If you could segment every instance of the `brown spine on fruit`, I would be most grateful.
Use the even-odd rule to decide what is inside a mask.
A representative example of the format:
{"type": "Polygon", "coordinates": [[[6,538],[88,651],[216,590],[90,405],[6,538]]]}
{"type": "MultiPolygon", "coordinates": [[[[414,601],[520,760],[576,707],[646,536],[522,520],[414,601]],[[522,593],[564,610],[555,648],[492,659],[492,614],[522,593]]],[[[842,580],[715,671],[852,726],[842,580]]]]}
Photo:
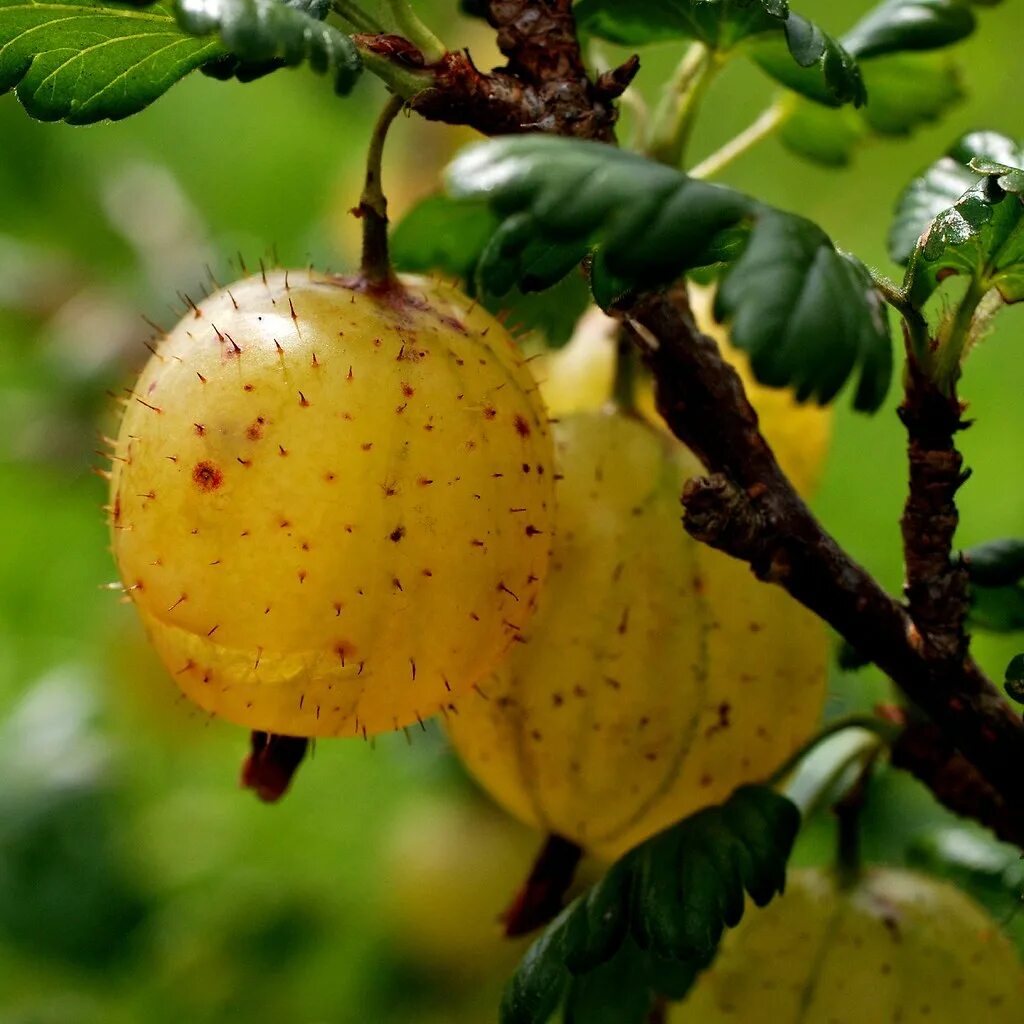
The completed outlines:
{"type": "Polygon", "coordinates": [[[251,734],[251,752],[244,761],[240,780],[241,787],[253,790],[262,801],[270,803],[277,801],[286,793],[297,770],[307,752],[309,742],[306,738],[277,735],[254,730],[251,734]]]}

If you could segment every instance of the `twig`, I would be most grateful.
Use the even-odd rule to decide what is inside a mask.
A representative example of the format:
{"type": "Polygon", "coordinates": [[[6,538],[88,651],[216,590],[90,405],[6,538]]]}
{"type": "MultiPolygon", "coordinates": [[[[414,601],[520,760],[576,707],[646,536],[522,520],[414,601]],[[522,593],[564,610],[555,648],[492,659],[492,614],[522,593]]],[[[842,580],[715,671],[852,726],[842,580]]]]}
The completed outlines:
{"type": "Polygon", "coordinates": [[[729,164],[775,132],[789,117],[793,109],[792,101],[787,97],[777,100],[763,111],[747,128],[687,172],[690,177],[704,179],[712,177],[721,171],[729,164]]]}
{"type": "Polygon", "coordinates": [[[927,645],[908,614],[826,532],[793,489],[760,432],[757,419],[735,371],[724,361],[715,342],[696,329],[682,285],[671,290],[642,295],[618,312],[632,327],[657,380],[659,409],[675,434],[699,456],[712,475],[689,482],[684,493],[687,529],[694,537],[749,563],[759,579],[778,584],[829,624],[891,677],[911,699],[935,721],[1009,807],[1020,807],[1019,781],[1024,775],[1024,726],[970,657],[952,662],[927,645]]]}
{"type": "Polygon", "coordinates": [[[591,82],[584,66],[575,32],[571,0],[490,0],[488,21],[497,29],[497,42],[508,64],[487,74],[477,69],[467,53],[450,52],[432,63],[409,41],[393,35],[354,35],[369,70],[379,75],[410,101],[410,106],[427,119],[469,125],[488,135],[541,132],[613,142],[617,113],[612,101],[624,92],[640,67],[636,56],[591,82]]]}
{"type": "Polygon", "coordinates": [[[964,626],[969,609],[968,574],[966,567],[950,558],[959,517],[954,497],[969,474],[962,471],[963,460],[955,444],[955,434],[964,429],[961,406],[955,392],[944,395],[908,352],[904,402],[898,412],[908,434],[909,490],[901,523],[906,573],[904,591],[909,613],[932,657],[962,664],[967,654],[967,638],[964,626]]]}

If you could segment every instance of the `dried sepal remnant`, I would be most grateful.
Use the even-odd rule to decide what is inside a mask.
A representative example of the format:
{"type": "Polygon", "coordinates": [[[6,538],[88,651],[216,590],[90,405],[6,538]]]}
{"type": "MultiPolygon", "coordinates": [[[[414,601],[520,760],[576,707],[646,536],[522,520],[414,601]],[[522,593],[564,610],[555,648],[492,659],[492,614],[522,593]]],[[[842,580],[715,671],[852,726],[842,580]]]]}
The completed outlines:
{"type": "Polygon", "coordinates": [[[120,573],[161,657],[182,690],[201,706],[255,730],[294,736],[362,735],[400,727],[433,714],[490,673],[527,624],[547,571],[553,514],[552,448],[546,410],[518,350],[500,324],[451,286],[421,278],[403,279],[404,287],[376,296],[338,277],[267,270],[208,297],[162,340],[132,392],[147,403],[129,401],[114,454],[111,507],[118,511],[112,542],[120,573]],[[527,535],[524,520],[544,532],[527,535]]]}
{"type": "Polygon", "coordinates": [[[669,1016],[673,1024],[761,1020],[787,1024],[816,1021],[856,1024],[869,1020],[945,1024],[982,1019],[988,1024],[1019,1022],[1024,992],[1024,973],[1012,945],[985,911],[954,886],[903,870],[867,869],[850,887],[842,888],[835,875],[815,868],[792,872],[784,895],[765,909],[747,914],[735,932],[728,933],[719,956],[684,1003],[669,1016]]]}
{"type": "Polygon", "coordinates": [[[756,580],[743,565],[697,543],[681,529],[679,495],[684,478],[699,470],[691,455],[652,425],[611,411],[568,415],[555,424],[558,516],[551,569],[537,615],[508,659],[483,686],[489,700],[466,696],[447,726],[461,758],[485,787],[515,814],[610,858],[687,814],[726,797],[739,784],[762,779],[814,731],[825,695],[827,645],[822,625],[793,601],[756,580]]]}

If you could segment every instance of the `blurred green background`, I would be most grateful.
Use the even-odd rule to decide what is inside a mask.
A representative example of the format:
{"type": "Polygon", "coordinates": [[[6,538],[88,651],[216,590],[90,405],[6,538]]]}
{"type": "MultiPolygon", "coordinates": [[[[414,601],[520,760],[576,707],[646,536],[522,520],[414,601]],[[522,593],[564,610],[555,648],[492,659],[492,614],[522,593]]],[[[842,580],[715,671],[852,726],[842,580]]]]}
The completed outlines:
{"type": "MultiPolygon", "coordinates": [[[[32,123],[11,96],[0,98],[0,762],[0,1024],[247,1021],[304,1024],[485,1022],[492,1019],[502,980],[520,950],[498,941],[494,920],[528,863],[536,839],[492,810],[461,775],[437,734],[320,743],[287,800],[268,808],[235,787],[246,734],[184,705],[147,649],[132,613],[101,585],[113,579],[94,452],[116,421],[108,392],[126,386],[146,356],[144,314],[166,325],[176,318],[175,292],[198,289],[208,266],[221,281],[238,274],[237,251],[251,263],[275,249],[285,263],[352,266],[358,229],[347,211],[357,200],[363,150],[383,91],[369,79],[343,102],[316,75],[297,70],[244,86],[192,76],[145,112],[122,123],[82,128],[32,123]]],[[[830,171],[800,162],[771,139],[738,162],[720,179],[820,222],[842,246],[890,272],[883,244],[891,207],[905,182],[965,131],[983,127],[1024,134],[1018,77],[1024,10],[1012,2],[981,12],[981,32],[958,51],[968,95],[941,123],[904,142],[865,146],[849,169],[830,171]]],[[[974,476],[963,492],[962,544],[1023,532],[1024,485],[1010,473],[1024,428],[1018,347],[1024,312],[1011,308],[971,360],[962,390],[978,420],[962,441],[974,476]]],[[[843,543],[894,591],[900,583],[898,520],[904,488],[903,438],[891,404],[874,419],[855,416],[839,403],[834,447],[815,506],[843,543]]],[[[955,871],[1021,939],[1020,881],[1012,853],[958,827],[910,780],[882,776],[868,815],[867,847],[872,856],[955,871]]],[[[438,169],[470,133],[407,118],[393,130],[384,178],[396,216],[436,187],[438,169]]],[[[769,81],[739,61],[716,82],[694,140],[694,155],[704,155],[745,126],[772,97],[769,81]]],[[[417,4],[453,47],[468,45],[482,67],[495,62],[494,47],[483,24],[453,17],[454,0],[417,4]]],[[[876,673],[836,676],[829,713],[871,705],[889,692],[876,673]]],[[[799,10],[839,31],[870,6],[868,0],[807,0],[799,10]]],[[[673,46],[647,52],[638,88],[649,96],[679,55],[673,46]]],[[[1013,639],[978,636],[975,652],[996,676],[1015,649],[1013,639]]],[[[828,857],[829,822],[809,828],[796,855],[803,863],[828,857]]]]}

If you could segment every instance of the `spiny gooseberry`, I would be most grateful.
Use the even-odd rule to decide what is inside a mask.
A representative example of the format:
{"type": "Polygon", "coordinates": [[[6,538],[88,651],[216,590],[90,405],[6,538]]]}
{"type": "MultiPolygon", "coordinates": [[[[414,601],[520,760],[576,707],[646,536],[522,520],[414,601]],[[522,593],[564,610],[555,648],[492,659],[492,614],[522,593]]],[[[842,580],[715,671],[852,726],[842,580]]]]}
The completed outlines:
{"type": "Polygon", "coordinates": [[[491,672],[528,623],[547,568],[552,531],[552,453],[546,413],[530,373],[502,324],[451,286],[419,278],[403,278],[399,286],[373,292],[351,280],[310,272],[275,271],[243,280],[203,300],[159,343],[129,397],[115,448],[111,488],[112,545],[122,579],[164,663],[181,689],[201,707],[256,730],[296,736],[326,736],[391,730],[432,714],[491,672]]]}
{"type": "Polygon", "coordinates": [[[826,638],[820,622],[780,590],[757,581],[745,565],[696,542],[681,528],[679,496],[684,479],[701,471],[693,456],[664,432],[637,417],[608,410],[570,415],[555,423],[558,512],[551,570],[535,620],[505,663],[480,688],[484,697],[463,700],[448,729],[457,752],[482,785],[517,817],[576,842],[599,856],[612,858],[688,813],[725,798],[738,784],[763,779],[811,734],[820,714],[826,685],[826,638]]]}
{"type": "Polygon", "coordinates": [[[953,885],[903,870],[873,869],[865,871],[851,887],[840,886],[833,874],[817,869],[792,872],[784,896],[763,910],[750,909],[737,929],[727,935],[717,960],[699,981],[691,995],[670,1017],[674,1024],[740,1024],[770,1021],[774,1024],[858,1024],[897,1021],[907,1024],[962,1024],[966,1021],[1006,1024],[1019,1021],[1024,994],[1024,972],[1014,949],[990,916],[953,885]]]}

